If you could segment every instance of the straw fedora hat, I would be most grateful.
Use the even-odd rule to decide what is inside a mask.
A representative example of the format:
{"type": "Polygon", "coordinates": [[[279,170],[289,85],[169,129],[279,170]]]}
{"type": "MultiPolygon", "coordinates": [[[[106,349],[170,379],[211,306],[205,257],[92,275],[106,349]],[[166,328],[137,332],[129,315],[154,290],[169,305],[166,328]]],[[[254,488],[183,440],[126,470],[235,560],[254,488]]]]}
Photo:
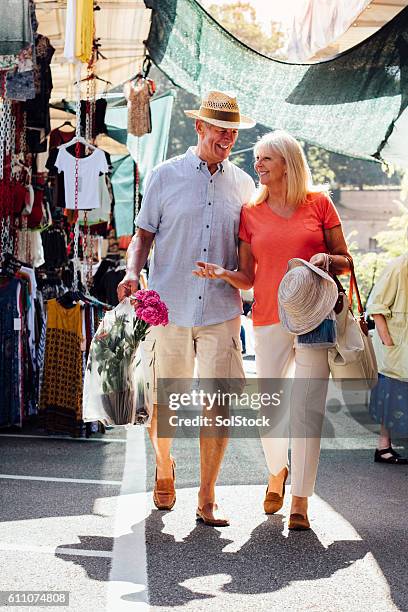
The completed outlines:
{"type": "Polygon", "coordinates": [[[211,124],[222,128],[239,129],[245,129],[254,127],[256,123],[253,119],[242,115],[240,113],[236,97],[232,94],[219,91],[209,91],[202,100],[201,105],[199,110],[185,110],[184,113],[189,117],[195,119],[200,119],[211,124]]]}
{"type": "Polygon", "coordinates": [[[278,293],[278,308],[281,324],[290,332],[297,335],[308,333],[320,325],[323,320],[327,318],[335,306],[338,296],[338,290],[335,282],[327,272],[300,258],[294,258],[288,261],[288,269],[279,286],[278,293]]]}

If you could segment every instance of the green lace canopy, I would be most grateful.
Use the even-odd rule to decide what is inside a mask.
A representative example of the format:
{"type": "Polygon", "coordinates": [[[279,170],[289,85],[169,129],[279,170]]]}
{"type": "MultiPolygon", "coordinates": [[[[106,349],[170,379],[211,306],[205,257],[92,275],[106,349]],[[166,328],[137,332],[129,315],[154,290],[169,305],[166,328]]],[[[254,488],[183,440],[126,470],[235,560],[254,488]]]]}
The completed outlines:
{"type": "Polygon", "coordinates": [[[145,0],[145,5],[152,10],[152,21],[147,46],[150,55],[156,64],[175,84],[196,95],[201,95],[212,88],[236,92],[242,113],[251,116],[266,127],[286,129],[298,138],[342,154],[369,159],[382,157],[401,164],[408,163],[407,141],[408,119],[401,119],[407,105],[408,83],[408,7],[370,38],[333,59],[315,64],[294,64],[268,58],[247,47],[227,32],[194,0],[145,0]],[[393,140],[392,148],[387,142],[393,140]]]}

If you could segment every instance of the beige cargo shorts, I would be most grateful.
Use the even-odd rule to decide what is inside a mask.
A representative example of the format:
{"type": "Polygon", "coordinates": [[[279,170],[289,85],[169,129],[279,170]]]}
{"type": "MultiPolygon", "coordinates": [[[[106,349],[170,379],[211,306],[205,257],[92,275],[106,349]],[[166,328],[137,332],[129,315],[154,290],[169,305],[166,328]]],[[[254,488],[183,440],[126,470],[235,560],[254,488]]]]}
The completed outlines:
{"type": "Polygon", "coordinates": [[[241,350],[240,331],[241,321],[239,316],[231,320],[213,325],[193,327],[182,327],[172,324],[150,328],[145,341],[141,343],[141,353],[145,377],[148,381],[148,387],[151,393],[150,401],[157,404],[157,380],[179,378],[192,380],[195,375],[201,379],[245,379],[241,350]]]}

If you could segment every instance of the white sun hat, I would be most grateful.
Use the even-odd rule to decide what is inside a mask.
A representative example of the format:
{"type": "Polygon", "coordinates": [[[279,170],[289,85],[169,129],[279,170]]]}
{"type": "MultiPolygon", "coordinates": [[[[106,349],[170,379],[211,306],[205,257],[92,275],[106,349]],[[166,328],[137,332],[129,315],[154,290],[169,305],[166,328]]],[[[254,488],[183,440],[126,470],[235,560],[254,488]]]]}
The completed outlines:
{"type": "Polygon", "coordinates": [[[292,333],[298,335],[307,333],[318,327],[331,313],[336,303],[338,296],[338,289],[334,280],[327,272],[300,258],[294,258],[288,261],[288,269],[279,286],[278,293],[278,306],[279,316],[282,326],[292,333]]]}
{"type": "Polygon", "coordinates": [[[235,94],[213,90],[207,93],[203,98],[199,110],[185,110],[184,112],[189,118],[200,119],[217,127],[233,129],[246,129],[254,127],[256,123],[252,118],[241,115],[235,94]]]}

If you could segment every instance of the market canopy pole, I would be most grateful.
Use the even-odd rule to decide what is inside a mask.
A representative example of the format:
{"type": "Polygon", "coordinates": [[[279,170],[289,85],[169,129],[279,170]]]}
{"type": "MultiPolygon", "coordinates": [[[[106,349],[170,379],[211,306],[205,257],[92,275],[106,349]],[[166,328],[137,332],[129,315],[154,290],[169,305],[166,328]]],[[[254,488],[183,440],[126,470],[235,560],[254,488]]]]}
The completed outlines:
{"type": "Polygon", "coordinates": [[[145,0],[146,7],[152,10],[152,20],[147,45],[149,55],[166,76],[177,85],[198,96],[210,89],[231,90],[237,92],[242,111],[251,115],[260,123],[272,129],[285,128],[298,138],[339,153],[365,159],[383,159],[402,166],[408,166],[408,148],[404,146],[408,138],[406,113],[408,88],[408,44],[404,37],[408,27],[408,7],[367,40],[330,60],[312,64],[296,64],[275,60],[258,53],[237,40],[210,16],[195,0],[145,0]]]}

